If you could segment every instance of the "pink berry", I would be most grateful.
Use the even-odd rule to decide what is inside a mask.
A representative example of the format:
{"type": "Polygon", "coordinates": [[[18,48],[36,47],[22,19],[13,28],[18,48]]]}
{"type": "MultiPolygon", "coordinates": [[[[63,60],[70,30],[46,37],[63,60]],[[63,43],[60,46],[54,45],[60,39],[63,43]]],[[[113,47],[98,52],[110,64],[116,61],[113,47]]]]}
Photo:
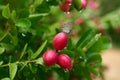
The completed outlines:
{"type": "Polygon", "coordinates": [[[68,3],[61,3],[63,2],[59,3],[59,5],[60,9],[64,12],[68,12],[70,8],[70,7],[68,3]]]}
{"type": "Polygon", "coordinates": [[[81,0],[82,8],[82,9],[86,9],[87,5],[87,1],[85,0],[81,0]]]}
{"type": "Polygon", "coordinates": [[[50,50],[46,51],[43,55],[43,59],[44,63],[48,66],[52,66],[53,65],[57,62],[58,54],[58,53],[52,50],[50,50]]]}
{"type": "Polygon", "coordinates": [[[78,18],[75,22],[75,24],[79,26],[80,25],[84,23],[86,21],[82,18],[78,18]]]}
{"type": "Polygon", "coordinates": [[[64,49],[65,46],[66,48],[68,41],[68,37],[66,33],[62,32],[59,33],[55,36],[53,41],[53,45],[56,50],[60,50],[64,49]]]}
{"type": "Polygon", "coordinates": [[[72,0],[65,0],[65,3],[71,4],[72,2],[72,0]]]}
{"type": "Polygon", "coordinates": [[[67,70],[71,70],[73,66],[72,61],[68,55],[64,54],[60,54],[58,57],[58,63],[63,69],[67,70]]]}

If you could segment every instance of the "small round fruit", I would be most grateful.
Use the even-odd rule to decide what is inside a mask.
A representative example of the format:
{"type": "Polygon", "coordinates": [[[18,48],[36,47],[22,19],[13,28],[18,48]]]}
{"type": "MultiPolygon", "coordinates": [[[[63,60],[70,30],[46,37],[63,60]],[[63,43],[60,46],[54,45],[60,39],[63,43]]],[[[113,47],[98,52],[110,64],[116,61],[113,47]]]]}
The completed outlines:
{"type": "Polygon", "coordinates": [[[64,12],[68,12],[70,8],[69,4],[68,3],[64,3],[63,2],[59,3],[59,5],[60,9],[64,12]]]}
{"type": "Polygon", "coordinates": [[[68,37],[66,33],[62,32],[58,33],[54,38],[53,41],[53,45],[56,50],[61,50],[65,48],[63,47],[66,47],[68,43],[68,37]]]}
{"type": "Polygon", "coordinates": [[[57,62],[58,54],[58,53],[52,50],[50,50],[46,51],[43,55],[43,59],[44,63],[48,66],[52,66],[53,65],[57,62]]]}
{"type": "Polygon", "coordinates": [[[72,0],[65,0],[65,3],[71,4],[72,2],[72,0]]]}
{"type": "Polygon", "coordinates": [[[82,9],[86,9],[87,5],[87,1],[85,0],[81,0],[82,8],[82,9]]]}
{"type": "Polygon", "coordinates": [[[64,54],[60,54],[58,57],[58,63],[63,69],[67,70],[71,70],[73,66],[73,65],[72,61],[68,55],[64,54]]]}

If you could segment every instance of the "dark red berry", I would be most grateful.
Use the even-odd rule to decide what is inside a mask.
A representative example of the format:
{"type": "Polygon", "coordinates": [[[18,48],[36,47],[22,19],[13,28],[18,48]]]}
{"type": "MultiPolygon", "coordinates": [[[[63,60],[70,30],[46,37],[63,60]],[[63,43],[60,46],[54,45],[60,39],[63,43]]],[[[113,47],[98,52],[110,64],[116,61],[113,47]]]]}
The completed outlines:
{"type": "Polygon", "coordinates": [[[63,69],[67,70],[71,70],[73,66],[72,61],[68,55],[64,54],[60,54],[58,57],[58,63],[63,69]]]}
{"type": "Polygon", "coordinates": [[[85,0],[81,0],[82,8],[82,9],[86,9],[87,5],[87,1],[85,0]]]}
{"type": "Polygon", "coordinates": [[[52,50],[50,50],[46,51],[43,55],[43,59],[44,63],[48,66],[52,66],[53,65],[57,62],[58,54],[58,53],[52,50]]]}
{"type": "Polygon", "coordinates": [[[72,3],[72,0],[65,0],[65,3],[70,4],[72,3]]]}
{"type": "Polygon", "coordinates": [[[68,3],[64,3],[63,2],[59,3],[59,5],[60,9],[64,12],[68,12],[70,8],[70,5],[68,3]]]}
{"type": "Polygon", "coordinates": [[[64,49],[65,46],[66,48],[68,41],[68,37],[66,33],[62,32],[59,33],[54,37],[53,41],[53,45],[56,50],[60,50],[64,49]]]}

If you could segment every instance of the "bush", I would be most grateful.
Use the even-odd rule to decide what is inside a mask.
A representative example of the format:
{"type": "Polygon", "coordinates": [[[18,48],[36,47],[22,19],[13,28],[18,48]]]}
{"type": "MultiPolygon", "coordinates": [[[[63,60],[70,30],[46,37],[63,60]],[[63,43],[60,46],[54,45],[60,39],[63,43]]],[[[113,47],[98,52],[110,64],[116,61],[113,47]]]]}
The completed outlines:
{"type": "MultiPolygon", "coordinates": [[[[75,2],[78,0],[74,0],[69,7],[70,9],[64,12],[61,9],[59,5],[60,1],[58,0],[4,0],[0,0],[0,53],[0,79],[3,80],[73,80],[77,79],[78,80],[82,80],[86,79],[88,80],[92,80],[92,75],[97,76],[97,77],[101,76],[99,70],[102,65],[102,63],[101,65],[102,59],[100,53],[104,50],[110,48],[111,46],[109,39],[104,36],[101,35],[101,33],[97,33],[97,30],[89,27],[82,23],[82,21],[76,24],[75,22],[77,18],[86,13],[87,12],[83,12],[80,14],[79,10],[80,11],[84,11],[86,7],[84,3],[84,8],[82,8],[82,4],[81,1],[75,2]],[[68,56],[63,59],[64,57],[59,59],[59,63],[57,62],[51,66],[46,65],[43,59],[43,54],[48,50],[52,50],[57,51],[58,55],[62,55],[63,54],[68,56]],[[63,32],[67,34],[68,38],[67,46],[66,43],[65,44],[64,49],[60,50],[56,50],[53,46],[53,40],[55,36],[58,32],[63,32]],[[82,24],[83,27],[79,27],[79,24],[82,24]],[[66,62],[60,62],[61,59],[66,62]],[[68,63],[70,62],[71,63],[67,65],[67,61],[68,63]],[[64,69],[67,67],[66,66],[65,64],[66,64],[68,69],[64,69]],[[69,66],[70,65],[70,70],[68,66],[69,66]]],[[[48,58],[52,56],[53,58],[53,55],[49,55],[48,58]]],[[[62,3],[66,3],[63,0],[62,3]]],[[[57,40],[62,40],[61,38],[57,40]]],[[[62,42],[61,44],[65,42],[63,41],[62,42]]],[[[55,60],[50,60],[53,61],[55,60]]]]}

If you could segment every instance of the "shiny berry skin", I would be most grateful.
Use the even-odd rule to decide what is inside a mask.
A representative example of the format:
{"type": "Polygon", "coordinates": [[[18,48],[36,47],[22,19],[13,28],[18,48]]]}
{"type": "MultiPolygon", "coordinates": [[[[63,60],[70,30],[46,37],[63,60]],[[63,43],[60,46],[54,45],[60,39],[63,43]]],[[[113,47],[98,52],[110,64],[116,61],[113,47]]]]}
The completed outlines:
{"type": "Polygon", "coordinates": [[[68,42],[68,37],[66,33],[62,32],[58,33],[54,38],[53,41],[53,45],[56,50],[61,50],[65,48],[67,46],[68,42]]]}
{"type": "Polygon", "coordinates": [[[86,9],[87,5],[87,1],[85,0],[81,0],[82,8],[82,9],[86,9]]]}
{"type": "Polygon", "coordinates": [[[70,5],[67,3],[62,2],[60,3],[59,4],[60,9],[64,12],[68,12],[70,8],[70,5]]]}
{"type": "Polygon", "coordinates": [[[53,65],[57,62],[58,54],[58,53],[52,50],[50,50],[46,51],[43,55],[43,59],[44,63],[48,66],[52,66],[53,65]]]}
{"type": "Polygon", "coordinates": [[[58,63],[61,67],[62,68],[66,70],[71,70],[73,66],[73,65],[72,61],[68,55],[64,54],[60,54],[58,57],[58,63]]]}

